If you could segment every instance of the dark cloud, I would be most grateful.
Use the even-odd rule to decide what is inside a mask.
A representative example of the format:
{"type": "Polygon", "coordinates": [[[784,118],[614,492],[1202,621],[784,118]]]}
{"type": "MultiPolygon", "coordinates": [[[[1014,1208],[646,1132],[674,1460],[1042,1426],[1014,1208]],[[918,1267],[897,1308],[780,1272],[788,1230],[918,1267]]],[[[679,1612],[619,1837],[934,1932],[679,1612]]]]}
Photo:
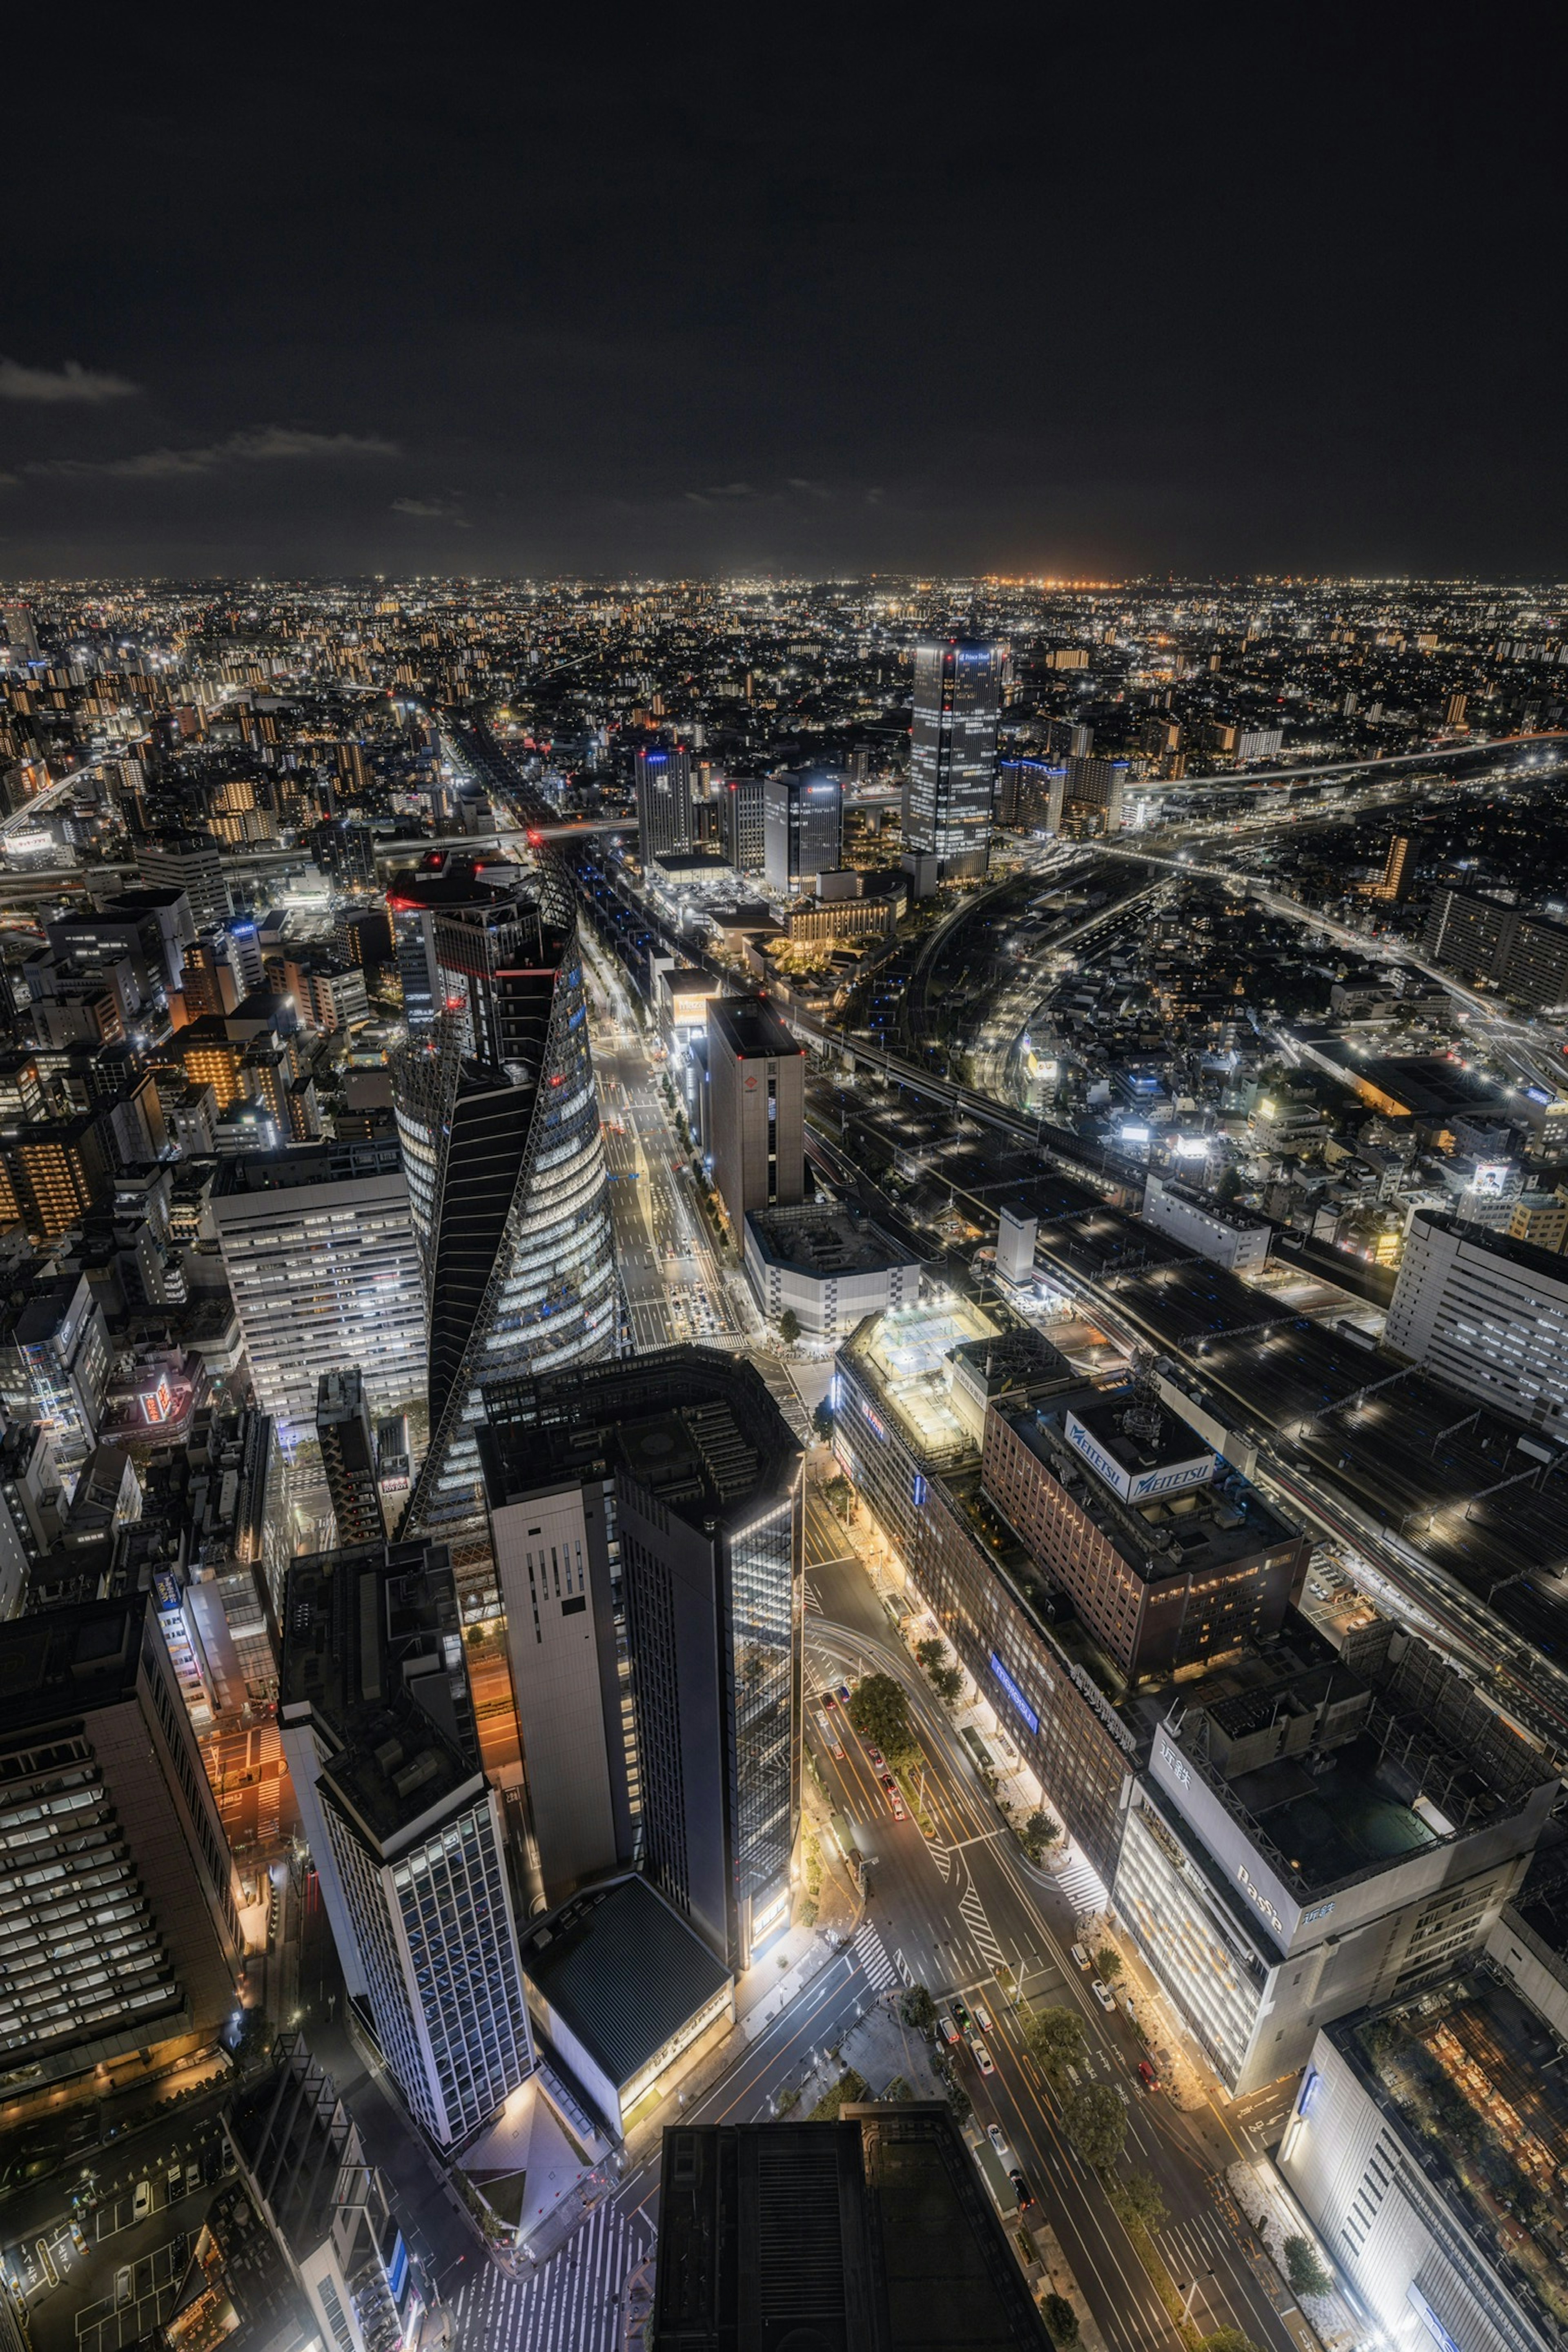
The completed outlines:
{"type": "Polygon", "coordinates": [[[111,373],[89,370],[73,361],[66,361],[58,370],[26,366],[8,358],[0,358],[0,399],[13,402],[51,404],[99,404],[137,395],[142,387],[125,378],[111,373]]]}
{"type": "Polygon", "coordinates": [[[127,456],[104,458],[58,457],[32,462],[26,470],[37,475],[73,476],[98,475],[142,481],[169,480],[195,475],[209,475],[226,467],[331,458],[391,458],[400,455],[397,444],[379,437],[345,433],[327,434],[287,427],[269,427],[236,433],[215,444],[181,447],[163,446],[127,456]]]}

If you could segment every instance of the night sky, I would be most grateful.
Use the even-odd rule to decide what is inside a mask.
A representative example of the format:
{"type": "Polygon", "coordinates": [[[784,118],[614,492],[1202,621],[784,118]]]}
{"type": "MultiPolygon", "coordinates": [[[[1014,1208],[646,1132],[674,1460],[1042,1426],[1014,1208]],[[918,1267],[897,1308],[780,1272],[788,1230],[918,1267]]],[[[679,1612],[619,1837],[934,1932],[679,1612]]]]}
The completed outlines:
{"type": "Polygon", "coordinates": [[[13,79],[5,113],[6,247],[0,314],[0,574],[989,571],[1071,576],[1332,571],[1561,576],[1568,563],[1559,18],[1531,8],[1478,16],[1394,6],[1310,10],[617,11],[512,12],[494,44],[479,11],[358,12],[122,12],[34,25],[36,72],[13,79]]]}

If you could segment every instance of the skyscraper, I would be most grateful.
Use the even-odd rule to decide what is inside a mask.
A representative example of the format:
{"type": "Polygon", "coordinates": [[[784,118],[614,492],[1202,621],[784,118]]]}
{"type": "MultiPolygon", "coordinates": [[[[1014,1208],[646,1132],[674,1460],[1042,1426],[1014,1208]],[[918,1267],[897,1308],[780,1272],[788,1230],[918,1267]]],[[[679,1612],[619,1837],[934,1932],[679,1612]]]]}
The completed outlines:
{"type": "Polygon", "coordinates": [[[221,1168],[210,1204],[258,1402],[279,1423],[284,1445],[314,1430],[320,1375],[348,1364],[359,1367],[370,1409],[379,1414],[399,1412],[422,1391],[426,1374],[425,1302],[409,1193],[394,1140],[376,1143],[340,1143],[316,1150],[229,1156],[221,1168]]]}
{"type": "Polygon", "coordinates": [[[615,1508],[605,1494],[602,1427],[539,1423],[539,1383],[500,1383],[485,1391],[489,1421],[479,1432],[514,1699],[523,1755],[529,1822],[547,1899],[555,1905],[582,1883],[633,1858],[636,1764],[624,1654],[621,1571],[614,1542],[615,1508]]]}
{"type": "Polygon", "coordinates": [[[285,1753],[350,1995],[368,2010],[380,2048],[415,2116],[442,2146],[457,2146],[484,2124],[533,2067],[498,1801],[480,1766],[457,1603],[447,1556],[440,1547],[373,1545],[294,1560],[289,1571],[279,1717],[285,1753]]]}
{"type": "Polygon", "coordinates": [[[746,1212],[799,1202],[804,1197],[804,1102],[805,1051],[770,1003],[760,996],[713,999],[708,1015],[710,1118],[716,1185],[739,1245],[743,1242],[746,1212]]]}
{"type": "MultiPolygon", "coordinates": [[[[531,1383],[505,1382],[487,1390],[487,1457],[521,1481],[531,1475],[561,1498],[557,1526],[534,1511],[533,1596],[543,1618],[579,1599],[555,1590],[555,1558],[563,1538],[593,1607],[618,1572],[632,1690],[644,1857],[647,1873],[731,1970],[740,1971],[789,1923],[789,1866],[799,1815],[801,1528],[798,1496],[801,1450],[759,1374],[746,1363],[700,1348],[674,1348],[531,1383]],[[583,1536],[566,1535],[566,1507],[582,1515],[583,1536]]],[[[565,1701],[531,1679],[532,1605],[507,1612],[527,1768],[531,1719],[565,1701]]],[[[585,1678],[575,1720],[584,1750],[594,1745],[592,1681],[585,1678]]],[[[612,1723],[606,1738],[611,1781],[622,1765],[612,1723]]]]}
{"type": "Polygon", "coordinates": [[[0,1627],[0,1681],[5,1713],[0,1731],[0,2039],[12,2089],[47,2095],[98,2067],[100,2092],[147,2077],[146,2052],[156,2068],[204,2045],[233,2010],[243,1946],[232,1895],[232,1865],[219,1817],[148,1596],[140,1593],[28,1615],[0,1627]]]}
{"type": "Polygon", "coordinates": [[[682,746],[639,750],[636,758],[636,789],[640,855],[645,865],[658,855],[689,850],[693,846],[694,830],[689,755],[682,746]]]}
{"type": "Polygon", "coordinates": [[[935,856],[941,879],[984,877],[988,860],[993,815],[999,690],[999,661],[993,646],[966,640],[951,639],[920,644],[915,652],[910,763],[904,794],[903,826],[907,849],[935,856]]]}
{"type": "Polygon", "coordinates": [[[817,874],[836,870],[841,862],[843,783],[838,776],[821,771],[795,770],[767,777],[763,784],[765,880],[772,888],[793,891],[810,885],[817,874]]]}
{"type": "Polygon", "coordinates": [[[618,1295],[574,908],[566,884],[551,869],[533,874],[504,862],[438,857],[394,878],[392,902],[426,914],[437,1012],[429,1030],[399,1051],[394,1071],[396,1109],[429,1309],[429,1444],[405,1527],[452,1540],[458,1570],[489,1578],[489,1538],[473,1430],[480,1413],[479,1383],[514,1372],[546,1371],[610,1350],[616,1339],[618,1295]]]}
{"type": "Polygon", "coordinates": [[[726,780],[720,791],[719,806],[721,842],[726,860],[739,874],[762,871],[765,863],[763,784],[761,777],[738,777],[726,780]]]}
{"type": "Polygon", "coordinates": [[[380,1540],[386,1533],[377,1475],[376,1451],[362,1373],[355,1368],[324,1370],[318,1384],[316,1427],[340,1547],[380,1540]]]}

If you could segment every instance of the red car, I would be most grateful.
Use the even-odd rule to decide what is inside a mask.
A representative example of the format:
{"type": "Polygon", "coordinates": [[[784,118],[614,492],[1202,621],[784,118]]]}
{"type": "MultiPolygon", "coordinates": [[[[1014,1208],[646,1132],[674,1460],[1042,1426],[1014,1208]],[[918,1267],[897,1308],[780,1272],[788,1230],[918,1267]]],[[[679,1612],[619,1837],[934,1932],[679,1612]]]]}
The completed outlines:
{"type": "Polygon", "coordinates": [[[1158,2077],[1155,2068],[1149,2060],[1145,2059],[1138,2062],[1138,2072],[1140,2076],[1150,2088],[1158,2087],[1158,2077]]]}

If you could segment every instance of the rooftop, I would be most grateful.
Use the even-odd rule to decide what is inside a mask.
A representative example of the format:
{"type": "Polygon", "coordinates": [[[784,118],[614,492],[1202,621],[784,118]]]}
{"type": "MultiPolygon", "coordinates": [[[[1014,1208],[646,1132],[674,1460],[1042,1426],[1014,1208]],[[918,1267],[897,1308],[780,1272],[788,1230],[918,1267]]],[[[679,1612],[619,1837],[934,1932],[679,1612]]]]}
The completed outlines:
{"type": "Polygon", "coordinates": [[[479,1431],[479,1455],[492,1507],[562,1480],[622,1473],[705,1534],[715,1525],[750,1516],[759,1495],[778,1496],[795,1481],[800,1449],[761,1376],[749,1365],[714,1350],[679,1347],[574,1370],[537,1382],[523,1380],[488,1383],[483,1391],[489,1423],[479,1431]]]}
{"type": "Polygon", "coordinates": [[[525,1938],[522,1955],[525,1976],[611,2081],[618,2085],[631,2081],[705,2004],[731,1982],[730,1974],[691,1927],[639,1876],[630,1875],[577,1896],[525,1938]]]}
{"type": "Polygon", "coordinates": [[[975,2165],[944,2104],[848,2105],[840,2122],[674,2126],[665,2134],[661,2187],[661,2238],[654,2310],[659,2341],[689,2352],[715,2352],[742,2344],[770,2352],[889,2352],[919,2345],[926,2352],[1019,2352],[1050,2343],[975,2165]]]}
{"type": "Polygon", "coordinates": [[[1430,2188],[1441,2187],[1465,2216],[1468,2239],[1488,2257],[1510,2264],[1510,2289],[1538,2302],[1557,2324],[1549,2336],[1568,2326],[1568,2087],[1562,2079],[1559,2041],[1532,2009],[1484,1967],[1327,2030],[1386,2113],[1396,2119],[1430,2188]]]}
{"type": "Polygon", "coordinates": [[[709,1005],[708,1021],[710,1037],[716,1033],[737,1058],[801,1056],[805,1050],[768,1000],[760,996],[715,998],[709,1005]]]}
{"type": "Polygon", "coordinates": [[[1200,1574],[1298,1539],[1299,1534],[1239,1473],[1227,1467],[1174,1415],[1162,1415],[1157,1437],[1129,1434],[1123,1422],[1136,1402],[1132,1389],[1110,1392],[1087,1389],[1037,1405],[1003,1403],[996,1408],[1005,1422],[1141,1578],[1152,1582],[1173,1575],[1200,1574]],[[1071,1435],[1074,1425],[1123,1474],[1125,1496],[1071,1435]],[[1161,1491],[1162,1481],[1179,1482],[1190,1465],[1191,1483],[1161,1491]],[[1139,1481],[1150,1480],[1150,1490],[1140,1496],[1139,1481]]]}
{"type": "Polygon", "coordinates": [[[894,1309],[862,1324],[845,1345],[859,1367],[869,1371],[883,1400],[899,1414],[917,1452],[933,1463],[975,1452],[974,1437],[951,1402],[952,1366],[948,1359],[963,1343],[995,1344],[1001,1338],[1000,1327],[969,1301],[950,1297],[937,1302],[894,1309]]]}
{"type": "Polygon", "coordinates": [[[842,1205],[813,1202],[748,1213],[747,1223],[765,1259],[819,1276],[873,1273],[917,1262],[910,1254],[862,1215],[842,1205]]]}
{"type": "Polygon", "coordinates": [[[87,1601],[10,1621],[0,1626],[0,1717],[6,1738],[67,1715],[79,1715],[130,1700],[135,1692],[146,1600],[137,1592],[122,1599],[87,1601]]]}
{"type": "Polygon", "coordinates": [[[1390,1868],[1426,1847],[1475,1834],[1534,1809],[1542,1818],[1556,1787],[1546,1764],[1436,1652],[1382,1621],[1347,1638],[1337,1660],[1280,1673],[1247,1691],[1199,1694],[1168,1717],[1167,1733],[1303,1901],[1390,1868]]]}
{"type": "Polygon", "coordinates": [[[336,1749],[328,1776],[377,1836],[391,1836],[479,1773],[479,1748],[455,1591],[447,1554],[438,1545],[372,1543],[292,1560],[287,1576],[279,1706],[282,1721],[311,1718],[336,1749]]]}

